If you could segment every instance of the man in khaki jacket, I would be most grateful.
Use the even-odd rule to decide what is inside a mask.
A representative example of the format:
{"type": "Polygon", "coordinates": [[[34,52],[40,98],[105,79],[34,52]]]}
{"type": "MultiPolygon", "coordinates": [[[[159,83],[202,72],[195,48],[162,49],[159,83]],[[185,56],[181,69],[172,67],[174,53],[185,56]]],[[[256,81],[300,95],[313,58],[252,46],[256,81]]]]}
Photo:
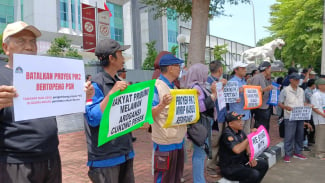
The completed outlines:
{"type": "Polygon", "coordinates": [[[154,123],[152,125],[152,137],[154,149],[154,182],[165,183],[180,183],[182,177],[184,166],[184,138],[187,131],[186,126],[182,126],[166,128],[162,128],[167,118],[168,114],[169,105],[172,99],[172,97],[170,93],[170,89],[175,89],[174,81],[178,78],[181,69],[180,64],[184,62],[171,54],[166,54],[161,58],[159,63],[161,74],[156,82],[152,113],[154,119],[154,123]]]}

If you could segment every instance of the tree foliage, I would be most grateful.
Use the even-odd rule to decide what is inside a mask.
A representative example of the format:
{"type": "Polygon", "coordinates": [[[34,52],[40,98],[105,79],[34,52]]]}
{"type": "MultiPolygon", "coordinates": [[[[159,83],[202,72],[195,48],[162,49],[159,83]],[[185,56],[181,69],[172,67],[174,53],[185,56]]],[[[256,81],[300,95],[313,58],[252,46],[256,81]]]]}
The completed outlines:
{"type": "Polygon", "coordinates": [[[229,45],[225,44],[223,45],[216,45],[213,50],[214,58],[216,60],[222,61],[224,60],[222,56],[223,55],[227,53],[228,52],[227,47],[229,45]]]}
{"type": "Polygon", "coordinates": [[[155,57],[156,59],[158,53],[157,52],[156,48],[155,47],[156,41],[152,41],[147,43],[146,42],[147,50],[147,54],[143,64],[142,67],[143,70],[152,70],[154,69],[154,65],[155,57]]]}
{"type": "Polygon", "coordinates": [[[77,49],[71,47],[71,42],[73,42],[66,37],[67,36],[64,36],[56,38],[51,42],[51,46],[50,48],[47,52],[48,55],[53,56],[60,57],[64,57],[73,58],[82,59],[82,56],[78,53],[77,49]]]}
{"type": "Polygon", "coordinates": [[[174,45],[173,47],[172,45],[170,52],[174,55],[176,56],[177,55],[178,45],[174,45]]]}
{"type": "MultiPolygon", "coordinates": [[[[158,18],[165,15],[169,18],[172,19],[176,19],[180,17],[185,21],[191,19],[192,15],[192,0],[141,0],[141,2],[149,6],[150,6],[149,10],[155,12],[154,17],[154,18],[158,18]],[[176,10],[177,14],[175,14],[169,11],[166,10],[170,9],[176,10]]],[[[249,0],[210,0],[209,13],[209,17],[211,18],[215,16],[226,15],[227,15],[224,10],[224,5],[226,2],[232,4],[236,5],[239,3],[247,3],[251,1],[249,0]]]]}
{"type": "Polygon", "coordinates": [[[322,0],[277,0],[277,3],[271,6],[271,20],[270,18],[271,26],[267,28],[273,33],[272,37],[281,37],[286,43],[281,52],[281,56],[286,65],[300,64],[305,67],[311,64],[315,68],[320,68],[321,53],[322,41],[322,24],[324,1],[322,0]]]}

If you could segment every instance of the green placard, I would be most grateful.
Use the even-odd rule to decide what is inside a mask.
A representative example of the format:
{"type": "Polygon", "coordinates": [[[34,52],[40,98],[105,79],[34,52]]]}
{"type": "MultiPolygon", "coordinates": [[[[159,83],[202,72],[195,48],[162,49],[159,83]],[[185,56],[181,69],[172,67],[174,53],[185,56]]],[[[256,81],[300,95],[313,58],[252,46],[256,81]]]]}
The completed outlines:
{"type": "Polygon", "coordinates": [[[152,112],[152,101],[154,96],[154,92],[155,80],[151,80],[143,82],[134,84],[129,86],[123,91],[118,91],[112,94],[109,98],[108,104],[104,111],[100,124],[99,132],[98,147],[118,137],[128,133],[143,126],[144,123],[147,122],[151,125],[153,123],[152,112]]]}

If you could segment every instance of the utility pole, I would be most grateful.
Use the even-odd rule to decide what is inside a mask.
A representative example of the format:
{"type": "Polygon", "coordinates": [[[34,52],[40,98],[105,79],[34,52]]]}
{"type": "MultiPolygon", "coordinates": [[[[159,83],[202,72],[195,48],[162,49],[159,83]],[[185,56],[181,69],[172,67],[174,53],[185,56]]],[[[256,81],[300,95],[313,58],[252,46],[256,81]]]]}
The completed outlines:
{"type": "Polygon", "coordinates": [[[321,62],[321,74],[324,75],[325,75],[325,0],[324,3],[324,7],[323,11],[324,9],[323,18],[323,29],[322,44],[322,55],[321,59],[322,57],[321,62]]]}

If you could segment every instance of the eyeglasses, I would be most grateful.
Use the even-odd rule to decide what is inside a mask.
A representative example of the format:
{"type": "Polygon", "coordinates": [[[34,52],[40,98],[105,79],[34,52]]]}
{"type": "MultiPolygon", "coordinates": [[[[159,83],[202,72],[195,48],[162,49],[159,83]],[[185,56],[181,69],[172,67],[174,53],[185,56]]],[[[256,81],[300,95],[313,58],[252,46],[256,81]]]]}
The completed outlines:
{"type": "Polygon", "coordinates": [[[26,44],[32,45],[33,47],[36,46],[36,39],[27,40],[22,38],[16,38],[16,39],[12,41],[18,46],[26,46],[26,44]]]}

